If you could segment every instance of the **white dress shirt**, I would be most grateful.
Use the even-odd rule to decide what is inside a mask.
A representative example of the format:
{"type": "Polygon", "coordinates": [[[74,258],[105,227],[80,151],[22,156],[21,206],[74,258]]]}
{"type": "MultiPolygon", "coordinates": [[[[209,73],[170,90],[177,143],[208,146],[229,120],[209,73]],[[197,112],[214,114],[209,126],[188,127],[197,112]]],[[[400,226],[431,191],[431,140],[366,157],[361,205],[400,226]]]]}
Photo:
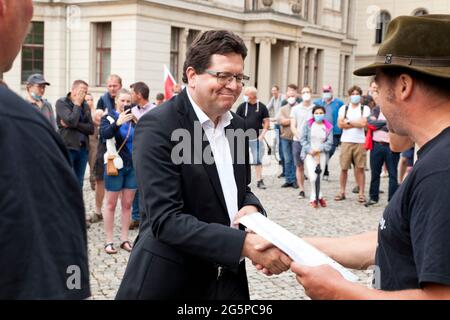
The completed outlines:
{"type": "Polygon", "coordinates": [[[215,127],[214,123],[193,100],[188,90],[186,90],[190,101],[210,144],[218,174],[229,217],[230,217],[230,226],[232,226],[235,217],[238,212],[238,196],[237,187],[234,175],[233,163],[229,143],[225,133],[225,129],[230,123],[233,116],[229,111],[221,116],[218,125],[215,127]]]}

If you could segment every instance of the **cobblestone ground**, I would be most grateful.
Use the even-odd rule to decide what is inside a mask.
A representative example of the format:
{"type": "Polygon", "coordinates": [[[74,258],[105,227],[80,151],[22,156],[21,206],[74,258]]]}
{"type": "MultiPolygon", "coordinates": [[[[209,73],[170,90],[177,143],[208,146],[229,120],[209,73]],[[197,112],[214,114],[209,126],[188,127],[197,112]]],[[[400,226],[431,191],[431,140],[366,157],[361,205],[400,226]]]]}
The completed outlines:
{"type": "MultiPolygon", "coordinates": [[[[339,152],[330,160],[330,181],[320,183],[325,197],[328,201],[328,207],[317,210],[310,207],[308,199],[297,199],[298,191],[291,188],[287,190],[280,187],[284,180],[276,178],[281,173],[274,156],[266,156],[264,161],[263,174],[267,190],[258,190],[253,180],[252,189],[264,205],[270,218],[287,229],[300,237],[313,236],[325,236],[338,237],[355,234],[376,229],[378,221],[387,202],[387,194],[381,194],[380,205],[374,208],[366,208],[357,202],[357,195],[351,193],[351,189],[355,186],[353,174],[349,175],[349,182],[347,188],[347,200],[340,202],[333,201],[334,195],[338,192],[339,184],[338,178],[339,170],[339,152]]],[[[103,222],[92,224],[88,232],[88,239],[92,297],[96,299],[113,299],[116,293],[123,275],[129,255],[126,251],[121,250],[115,255],[107,255],[102,248],[105,241],[103,222]]],[[[267,277],[257,272],[249,261],[247,261],[248,274],[251,298],[268,300],[273,299],[292,300],[307,299],[302,288],[296,281],[293,273],[288,272],[278,276],[267,277]]],[[[90,189],[86,179],[84,192],[87,214],[94,214],[95,208],[93,193],[90,189]]],[[[118,208],[116,212],[115,241],[117,249],[120,239],[120,217],[118,208]]],[[[368,275],[364,272],[357,272],[363,284],[367,283],[368,275]]],[[[381,190],[387,191],[387,179],[381,179],[381,190]]],[[[137,231],[130,231],[130,240],[134,240],[137,235],[137,231]]],[[[366,172],[366,183],[367,189],[370,181],[370,172],[366,172]]],[[[310,186],[306,180],[306,193],[308,197],[310,186]]]]}

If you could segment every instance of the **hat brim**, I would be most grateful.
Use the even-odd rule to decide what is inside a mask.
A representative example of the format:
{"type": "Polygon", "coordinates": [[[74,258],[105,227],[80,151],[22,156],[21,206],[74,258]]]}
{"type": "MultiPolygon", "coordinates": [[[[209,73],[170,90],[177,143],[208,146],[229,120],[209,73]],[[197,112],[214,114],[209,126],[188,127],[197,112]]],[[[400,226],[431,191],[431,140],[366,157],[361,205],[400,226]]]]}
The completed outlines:
{"type": "Polygon", "coordinates": [[[402,68],[413,70],[417,72],[437,77],[450,79],[450,67],[418,67],[401,65],[377,63],[373,63],[367,66],[357,69],[353,72],[354,75],[364,77],[377,75],[376,74],[377,69],[402,68]]]}

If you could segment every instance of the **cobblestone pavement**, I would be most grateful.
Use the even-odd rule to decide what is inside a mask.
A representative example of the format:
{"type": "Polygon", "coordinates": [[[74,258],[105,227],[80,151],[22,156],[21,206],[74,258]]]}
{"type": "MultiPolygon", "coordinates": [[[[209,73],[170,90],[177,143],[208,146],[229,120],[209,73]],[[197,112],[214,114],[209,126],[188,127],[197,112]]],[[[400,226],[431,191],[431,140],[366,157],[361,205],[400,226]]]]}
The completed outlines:
{"type": "MultiPolygon", "coordinates": [[[[284,180],[276,178],[281,172],[274,156],[266,156],[264,161],[263,174],[267,190],[259,190],[252,181],[252,189],[259,198],[267,210],[269,218],[273,220],[300,237],[313,236],[326,236],[337,237],[355,234],[376,229],[384,207],[387,202],[387,194],[381,194],[380,205],[374,208],[366,208],[357,202],[357,195],[351,193],[351,189],[355,186],[353,174],[349,174],[349,182],[347,188],[347,200],[340,202],[333,201],[334,195],[338,192],[339,184],[339,152],[330,161],[330,182],[321,181],[321,186],[325,197],[328,201],[328,207],[317,210],[309,206],[308,196],[310,188],[309,181],[305,183],[307,199],[297,199],[298,190],[279,188],[284,180]]],[[[126,251],[121,250],[115,255],[107,255],[102,248],[105,241],[104,235],[103,222],[92,224],[88,232],[88,238],[92,299],[113,299],[116,293],[123,275],[129,255],[126,251]]],[[[302,288],[296,281],[293,273],[288,272],[278,276],[267,277],[257,272],[249,261],[247,261],[248,274],[251,298],[257,300],[262,299],[266,300],[275,299],[292,300],[307,299],[302,288]]],[[[84,193],[87,214],[93,214],[95,210],[93,194],[86,179],[84,193]]],[[[116,211],[115,237],[116,249],[120,240],[120,214],[119,207],[116,211]]],[[[364,272],[357,272],[363,284],[367,283],[368,275],[364,272]]],[[[387,179],[381,179],[381,190],[387,191],[387,179]]],[[[137,235],[137,231],[130,231],[130,239],[134,240],[137,235]]],[[[366,183],[367,189],[370,181],[370,172],[366,172],[366,183]]]]}

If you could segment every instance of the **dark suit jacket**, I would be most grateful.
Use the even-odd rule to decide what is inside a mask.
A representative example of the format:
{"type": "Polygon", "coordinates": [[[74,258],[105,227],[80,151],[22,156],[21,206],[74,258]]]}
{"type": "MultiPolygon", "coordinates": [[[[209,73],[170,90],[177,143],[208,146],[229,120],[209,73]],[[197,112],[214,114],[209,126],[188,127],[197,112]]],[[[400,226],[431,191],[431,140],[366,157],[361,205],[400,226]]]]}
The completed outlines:
{"type": "MultiPolygon", "coordinates": [[[[141,118],[136,128],[133,146],[133,157],[141,200],[142,218],[140,232],[131,255],[121,286],[116,299],[249,299],[248,286],[245,271],[245,264],[239,262],[246,232],[230,227],[230,221],[215,164],[194,164],[190,163],[174,164],[171,158],[171,153],[178,141],[171,141],[171,135],[177,129],[186,129],[194,138],[194,123],[198,119],[185,91],[161,106],[152,110],[141,118]],[[217,279],[219,267],[224,269],[223,275],[217,279]]],[[[248,186],[250,182],[250,167],[248,163],[248,141],[242,150],[245,154],[245,163],[238,164],[236,160],[238,152],[234,152],[233,167],[238,193],[238,206],[256,205],[264,215],[265,213],[260,203],[248,186]]],[[[231,123],[226,129],[244,129],[244,120],[234,113],[231,123]]],[[[201,147],[196,149],[191,138],[191,155],[200,154],[209,144],[208,140],[196,143],[201,147]]]]}

